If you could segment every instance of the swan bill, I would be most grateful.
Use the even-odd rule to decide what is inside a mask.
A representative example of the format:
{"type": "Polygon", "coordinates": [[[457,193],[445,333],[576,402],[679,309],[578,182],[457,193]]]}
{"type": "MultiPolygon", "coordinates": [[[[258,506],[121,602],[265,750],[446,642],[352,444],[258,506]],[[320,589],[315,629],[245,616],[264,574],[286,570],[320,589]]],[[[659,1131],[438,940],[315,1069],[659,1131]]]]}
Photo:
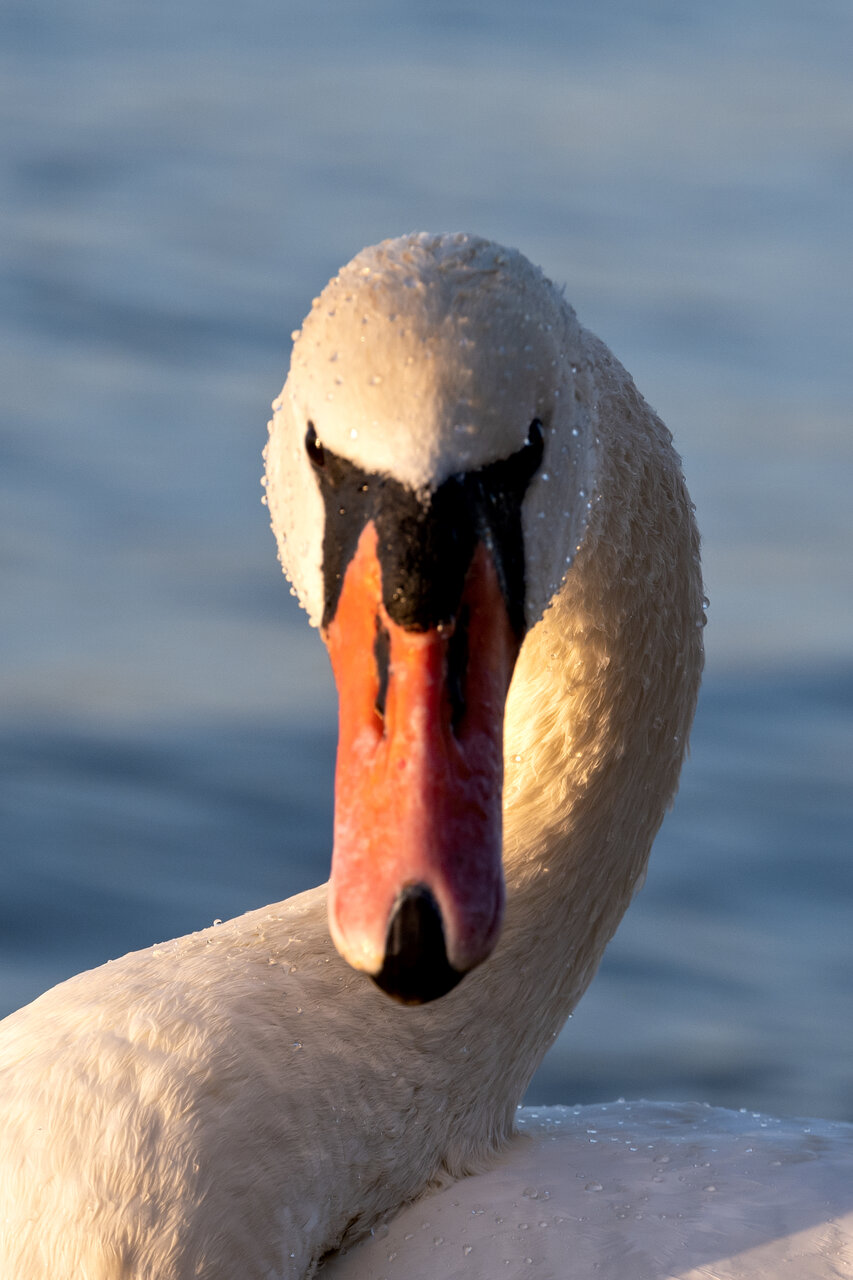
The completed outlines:
{"type": "Polygon", "coordinates": [[[334,615],[324,631],[339,694],[339,725],[333,858],[329,889],[329,924],[336,948],[350,964],[376,978],[382,988],[408,1002],[437,998],[490,954],[499,934],[504,904],[502,855],[503,721],[505,701],[519,646],[491,551],[476,541],[449,619],[420,629],[399,624],[385,607],[377,530],[371,521],[364,528],[341,585],[334,615]]]}
{"type": "Polygon", "coordinates": [[[389,923],[383,966],[379,972],[371,976],[376,984],[388,995],[402,1003],[411,1005],[428,1003],[446,994],[460,982],[465,975],[448,963],[440,910],[430,890],[425,885],[407,886],[400,896],[389,923]]]}
{"type": "Polygon", "coordinates": [[[331,657],[339,698],[339,738],[336,777],[335,832],[329,895],[330,932],[338,950],[351,965],[374,976],[388,992],[418,1001],[442,994],[491,953],[500,929],[504,899],[502,862],[503,714],[511,676],[525,630],[525,565],[521,504],[545,450],[542,422],[534,417],[520,450],[417,491],[386,474],[370,473],[323,443],[311,419],[303,442],[324,508],[322,633],[331,657]],[[429,970],[442,973],[435,981],[424,976],[429,970]]]}

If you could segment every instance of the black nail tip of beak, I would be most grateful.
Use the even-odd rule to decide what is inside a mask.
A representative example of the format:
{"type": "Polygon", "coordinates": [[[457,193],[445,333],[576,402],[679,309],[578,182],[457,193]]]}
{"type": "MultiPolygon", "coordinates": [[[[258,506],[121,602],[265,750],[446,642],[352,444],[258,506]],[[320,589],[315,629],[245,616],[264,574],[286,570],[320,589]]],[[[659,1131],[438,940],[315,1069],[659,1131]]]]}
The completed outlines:
{"type": "Polygon", "coordinates": [[[415,885],[405,889],[398,899],[388,927],[384,962],[381,970],[373,976],[373,981],[388,995],[404,1004],[424,1004],[439,998],[454,988],[465,975],[450,965],[447,957],[441,912],[432,893],[425,885],[415,885]]]}

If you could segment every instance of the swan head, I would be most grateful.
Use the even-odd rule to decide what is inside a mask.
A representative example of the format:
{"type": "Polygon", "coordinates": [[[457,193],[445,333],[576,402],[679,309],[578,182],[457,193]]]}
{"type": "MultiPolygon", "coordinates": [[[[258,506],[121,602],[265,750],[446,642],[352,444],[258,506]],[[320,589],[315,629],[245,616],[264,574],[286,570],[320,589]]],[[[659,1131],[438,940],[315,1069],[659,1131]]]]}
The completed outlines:
{"type": "Polygon", "coordinates": [[[416,1004],[442,995],[491,952],[499,935],[504,903],[501,851],[504,705],[519,649],[562,583],[585,524],[587,504],[572,499],[589,482],[591,397],[576,318],[556,288],[519,253],[468,235],[416,234],[363,250],[328,283],[295,337],[290,370],[275,409],[265,454],[267,499],[283,567],[330,653],[340,704],[333,859],[329,893],[329,928],[340,954],[396,998],[416,1004]]]}

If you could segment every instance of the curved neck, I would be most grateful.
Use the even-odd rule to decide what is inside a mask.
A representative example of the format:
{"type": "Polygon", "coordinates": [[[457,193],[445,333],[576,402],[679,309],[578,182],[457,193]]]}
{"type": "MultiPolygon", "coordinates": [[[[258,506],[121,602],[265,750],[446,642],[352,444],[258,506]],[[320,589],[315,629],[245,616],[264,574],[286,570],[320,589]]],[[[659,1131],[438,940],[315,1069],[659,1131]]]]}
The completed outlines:
{"type": "Polygon", "coordinates": [[[469,1067],[459,1111],[460,1143],[471,1098],[491,1098],[491,1131],[505,1130],[533,1072],[596,971],[603,952],[643,875],[652,842],[675,791],[695,705],[702,665],[702,594],[697,531],[670,434],[631,387],[627,410],[623,385],[618,405],[603,403],[602,421],[612,421],[621,447],[602,439],[595,506],[582,547],[557,598],[525,641],[510,691],[505,732],[504,855],[508,905],[503,935],[492,958],[464,982],[445,1011],[468,1048],[469,1067]]]}

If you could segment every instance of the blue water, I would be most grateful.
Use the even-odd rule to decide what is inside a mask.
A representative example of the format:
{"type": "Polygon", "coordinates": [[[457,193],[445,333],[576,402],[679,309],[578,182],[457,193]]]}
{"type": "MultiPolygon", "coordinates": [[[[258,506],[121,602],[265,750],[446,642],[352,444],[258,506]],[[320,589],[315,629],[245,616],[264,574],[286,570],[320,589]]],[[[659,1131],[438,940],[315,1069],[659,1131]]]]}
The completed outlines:
{"type": "Polygon", "coordinates": [[[520,247],[563,283],[584,322],[605,337],[676,433],[703,530],[710,605],[708,673],[680,796],[654,850],[648,881],[607,954],[601,973],[531,1087],[534,1100],[585,1101],[638,1093],[853,1119],[850,907],[853,900],[853,461],[851,344],[853,109],[849,71],[853,12],[845,2],[604,0],[600,3],[289,3],[283,0],[117,6],[102,0],[7,4],[0,15],[2,86],[0,561],[1,612],[0,1013],[83,967],[307,887],[327,874],[335,704],[325,656],[280,579],[257,485],[268,405],[286,375],[289,335],[330,273],[363,244],[416,227],[474,230],[520,247]]]}

